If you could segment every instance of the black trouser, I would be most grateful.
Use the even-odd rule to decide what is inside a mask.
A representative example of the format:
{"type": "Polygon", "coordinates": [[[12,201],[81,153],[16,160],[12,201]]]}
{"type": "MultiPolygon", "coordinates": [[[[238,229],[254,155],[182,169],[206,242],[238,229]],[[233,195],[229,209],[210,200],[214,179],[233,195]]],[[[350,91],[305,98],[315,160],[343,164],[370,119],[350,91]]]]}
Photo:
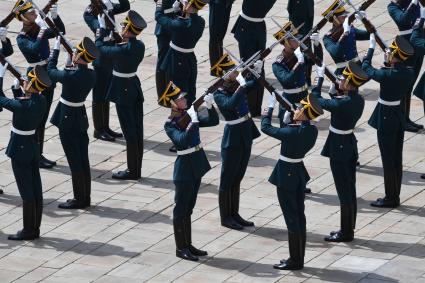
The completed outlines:
{"type": "Polygon", "coordinates": [[[187,217],[191,216],[195,206],[199,189],[201,183],[201,179],[195,179],[197,180],[179,181],[174,181],[175,187],[175,206],[173,210],[173,221],[180,221],[187,217]]]}
{"type": "Polygon", "coordinates": [[[305,183],[300,181],[297,186],[293,187],[277,187],[277,193],[280,206],[287,226],[288,232],[299,234],[306,234],[306,220],[304,212],[305,208],[304,204],[305,188],[305,183]]]}
{"type": "Polygon", "coordinates": [[[11,159],[12,167],[15,177],[18,189],[21,197],[23,201],[30,202],[36,202],[34,201],[42,202],[43,198],[42,193],[42,186],[39,168],[39,156],[36,156],[30,160],[26,161],[17,160],[13,158],[11,159]]]}
{"type": "Polygon", "coordinates": [[[166,72],[161,70],[160,67],[161,66],[166,55],[170,47],[169,45],[171,40],[171,36],[169,35],[161,34],[163,35],[157,35],[157,40],[158,52],[157,56],[156,75],[156,85],[158,100],[164,92],[166,87],[170,80],[166,72]]]}
{"type": "Polygon", "coordinates": [[[221,3],[211,2],[209,5],[209,36],[210,34],[209,42],[209,46],[210,66],[213,67],[218,61],[223,54],[223,41],[227,31],[231,13],[232,5],[226,5],[226,3],[221,3]]]}

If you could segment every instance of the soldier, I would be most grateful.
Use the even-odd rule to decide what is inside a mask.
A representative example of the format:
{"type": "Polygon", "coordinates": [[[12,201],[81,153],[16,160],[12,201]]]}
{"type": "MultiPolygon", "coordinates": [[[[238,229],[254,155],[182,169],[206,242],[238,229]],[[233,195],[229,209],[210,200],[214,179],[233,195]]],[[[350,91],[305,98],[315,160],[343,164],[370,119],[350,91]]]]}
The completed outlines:
{"type": "Polygon", "coordinates": [[[74,195],[74,198],[64,203],[59,204],[59,208],[66,209],[77,209],[90,207],[91,178],[88,151],[89,140],[87,132],[88,126],[88,121],[84,102],[95,84],[96,75],[94,71],[88,68],[88,64],[95,60],[99,53],[94,43],[89,38],[85,37],[77,46],[75,52],[72,56],[72,67],[64,70],[58,70],[57,67],[60,45],[60,40],[57,39],[48,64],[48,74],[52,81],[62,83],[62,93],[58,104],[51,119],[51,123],[59,128],[59,134],[62,145],[71,170],[72,183],[74,195]]]}
{"type": "Polygon", "coordinates": [[[315,126],[309,122],[324,113],[314,97],[310,94],[306,99],[301,102],[303,106],[295,111],[293,123],[291,123],[290,115],[286,115],[288,119],[284,121],[288,124],[284,124],[279,128],[273,127],[271,123],[273,109],[275,102],[274,96],[270,96],[269,108],[264,109],[261,125],[262,132],[281,141],[280,157],[268,181],[276,186],[279,203],[287,226],[289,247],[289,259],[283,260],[279,263],[274,265],[273,268],[283,270],[298,270],[303,268],[306,242],[306,220],[304,212],[304,193],[309,176],[302,161],[304,157],[313,147],[316,141],[319,132],[315,126]]]}
{"type": "MultiPolygon", "coordinates": [[[[30,66],[28,72],[35,66],[40,65],[47,71],[47,62],[50,52],[48,39],[56,37],[54,33],[41,18],[34,9],[31,2],[26,2],[23,0],[18,0],[14,7],[20,7],[16,13],[16,17],[18,20],[23,22],[23,27],[16,40],[19,48],[30,66]]],[[[47,110],[43,119],[37,129],[36,134],[40,148],[40,168],[51,168],[56,165],[56,162],[46,159],[43,154],[45,126],[48,118],[51,105],[53,99],[55,84],[52,84],[50,87],[44,90],[43,95],[46,99],[47,105],[47,110]]],[[[57,12],[57,5],[52,5],[50,12],[50,16],[58,29],[63,33],[65,33],[65,27],[57,12]]]]}
{"type": "MultiPolygon", "coordinates": [[[[389,13],[392,19],[393,19],[399,30],[399,34],[409,41],[411,36],[413,26],[414,26],[416,19],[420,17],[420,7],[418,4],[418,0],[394,0],[389,3],[387,7],[389,13]]],[[[410,85],[406,90],[405,96],[402,99],[401,104],[403,104],[406,123],[405,124],[405,131],[412,132],[417,132],[421,129],[423,129],[423,125],[420,125],[411,121],[409,117],[410,113],[410,107],[412,90],[421,70],[424,55],[419,53],[412,56],[404,63],[414,69],[414,75],[410,85]]]]}
{"type": "Polygon", "coordinates": [[[321,97],[321,89],[324,79],[324,70],[325,66],[317,67],[319,80],[315,93],[318,97],[318,101],[322,108],[331,113],[331,120],[329,128],[329,133],[321,154],[329,158],[331,170],[340,203],[340,223],[341,229],[336,232],[331,232],[330,235],[325,237],[325,241],[336,242],[351,242],[354,238],[354,232],[356,221],[357,210],[356,187],[356,166],[358,158],[357,140],[353,131],[357,122],[361,117],[365,103],[363,98],[359,93],[358,88],[368,80],[368,77],[358,64],[352,60],[343,71],[339,78],[339,83],[340,95],[327,99],[321,97]]]}
{"type": "Polygon", "coordinates": [[[6,152],[7,156],[11,159],[12,167],[20,195],[23,201],[23,229],[15,234],[8,237],[9,240],[31,240],[39,238],[43,204],[42,187],[39,168],[39,147],[37,144],[36,129],[40,124],[47,109],[46,100],[44,96],[40,93],[50,86],[51,82],[43,66],[35,66],[28,74],[29,81],[24,81],[23,87],[25,95],[19,87],[14,92],[16,95],[14,99],[6,98],[2,90],[3,88],[3,76],[7,66],[0,65],[0,106],[12,112],[13,112],[11,135],[9,143],[6,152]]]}
{"type": "Polygon", "coordinates": [[[170,80],[180,87],[182,91],[188,93],[187,99],[188,105],[192,104],[196,97],[197,61],[194,51],[195,46],[201,37],[205,26],[205,20],[197,13],[209,2],[205,0],[183,0],[183,15],[173,19],[164,14],[162,0],[158,0],[155,16],[156,21],[165,29],[171,31],[171,37],[170,48],[167,53],[162,64],[161,69],[167,73],[170,80]]]}
{"type": "MultiPolygon", "coordinates": [[[[250,80],[246,82],[243,76],[236,71],[233,71],[224,81],[223,86],[214,93],[214,98],[218,108],[224,117],[226,122],[221,147],[221,154],[222,162],[219,192],[219,207],[220,211],[221,225],[231,229],[242,230],[244,226],[254,226],[253,222],[245,220],[239,215],[240,185],[246,171],[251,153],[252,144],[254,139],[259,137],[260,133],[251,118],[248,107],[247,98],[247,94],[255,95],[249,92],[255,85],[255,81],[250,80]]],[[[256,63],[256,71],[261,73],[262,64],[256,63]]]]}
{"type": "Polygon", "coordinates": [[[369,120],[368,124],[377,130],[377,137],[383,165],[384,175],[385,197],[379,198],[370,204],[375,207],[385,207],[394,208],[399,206],[400,202],[400,193],[402,177],[402,158],[404,135],[404,127],[405,121],[401,101],[410,85],[411,80],[414,76],[414,72],[405,65],[406,60],[414,54],[414,49],[406,39],[399,35],[395,39],[389,47],[389,51],[385,55],[388,67],[383,67],[379,69],[374,68],[371,64],[374,48],[376,44],[374,36],[371,36],[370,43],[370,47],[362,65],[368,77],[380,83],[380,93],[378,102],[369,120]]]}
{"type": "Polygon", "coordinates": [[[187,112],[190,116],[191,121],[187,128],[181,128],[179,121],[182,116],[186,114],[185,110],[187,107],[186,93],[183,92],[171,82],[170,82],[159,102],[162,106],[171,107],[171,114],[165,124],[164,128],[167,134],[177,149],[177,157],[174,167],[173,180],[175,187],[175,206],[173,212],[173,220],[174,234],[176,245],[176,256],[183,259],[193,261],[197,261],[199,256],[206,256],[207,252],[196,248],[192,245],[191,234],[191,217],[196,201],[202,178],[211,168],[201,144],[199,131],[199,127],[208,127],[218,125],[219,123],[218,113],[212,105],[213,98],[211,94],[205,95],[204,100],[208,109],[208,117],[200,116],[192,106],[187,112]]]}
{"type": "MultiPolygon", "coordinates": [[[[223,55],[223,41],[226,34],[230,19],[230,15],[232,7],[234,0],[212,0],[209,4],[209,49],[210,65],[212,70],[223,55]]],[[[216,77],[220,76],[211,70],[211,75],[216,77]]]]}
{"type": "MultiPolygon", "coordinates": [[[[96,83],[93,89],[92,109],[94,132],[94,137],[101,140],[108,141],[115,141],[116,138],[121,138],[123,137],[122,133],[118,133],[110,129],[109,123],[110,107],[110,103],[107,99],[108,88],[112,79],[112,59],[103,56],[99,56],[93,63],[96,76],[96,83]]],[[[113,20],[115,19],[115,15],[127,12],[130,8],[130,4],[128,0],[119,0],[119,3],[113,3],[109,0],[98,1],[104,4],[104,6],[108,12],[108,16],[113,20]]],[[[99,23],[97,17],[98,13],[103,13],[97,9],[99,8],[90,4],[84,12],[83,16],[86,23],[94,34],[99,27],[99,23]]],[[[105,43],[106,46],[113,46],[115,42],[115,26],[111,25],[108,21],[105,30],[106,30],[105,43]]]]}
{"type": "MultiPolygon", "coordinates": [[[[264,0],[260,1],[254,0],[243,0],[242,9],[236,22],[231,32],[235,35],[234,36],[238,42],[241,60],[246,60],[258,51],[263,51],[266,47],[266,25],[264,19],[267,14],[271,9],[276,1],[277,0],[264,0]]],[[[252,94],[247,94],[249,110],[252,116],[256,117],[261,115],[261,108],[264,91],[264,87],[258,84],[256,87],[251,89],[252,94]]],[[[262,76],[264,76],[264,71],[262,71],[262,76]]]]}
{"type": "Polygon", "coordinates": [[[100,52],[101,56],[112,60],[113,70],[111,84],[108,91],[107,100],[114,102],[116,105],[119,121],[126,141],[127,157],[127,163],[128,169],[113,174],[111,178],[125,180],[137,180],[141,178],[141,173],[143,154],[143,106],[144,98],[139,79],[136,74],[137,69],[144,57],[145,49],[144,43],[136,38],[147,25],[145,21],[137,12],[130,10],[122,23],[121,22],[123,42],[112,46],[106,43],[104,39],[107,34],[104,16],[98,16],[99,26],[98,36],[96,40],[96,45],[100,52]]]}
{"type": "Polygon", "coordinates": [[[5,27],[0,27],[0,39],[2,46],[2,48],[0,48],[0,54],[1,54],[5,57],[7,57],[13,54],[13,48],[10,40],[7,36],[7,28],[5,27]]]}

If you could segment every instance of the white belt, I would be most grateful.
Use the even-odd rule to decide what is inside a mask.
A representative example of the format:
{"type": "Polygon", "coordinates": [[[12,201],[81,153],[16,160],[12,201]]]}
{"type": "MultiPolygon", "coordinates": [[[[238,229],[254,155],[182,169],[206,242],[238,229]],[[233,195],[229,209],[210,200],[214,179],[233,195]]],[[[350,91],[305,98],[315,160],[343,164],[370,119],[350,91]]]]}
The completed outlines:
{"type": "Polygon", "coordinates": [[[136,72],[130,73],[124,73],[118,72],[114,70],[113,70],[112,74],[115,76],[123,78],[128,78],[136,76],[136,72]]]}
{"type": "Polygon", "coordinates": [[[264,20],[264,18],[256,18],[250,17],[243,13],[243,11],[240,11],[239,15],[243,18],[248,21],[259,23],[259,22],[263,22],[264,20]]]}
{"type": "Polygon", "coordinates": [[[48,60],[44,60],[39,62],[33,63],[29,63],[29,66],[33,67],[38,66],[46,65],[48,62],[48,60]]]}
{"type": "Polygon", "coordinates": [[[304,86],[296,88],[290,89],[283,89],[283,92],[287,94],[291,94],[298,93],[305,91],[309,88],[308,87],[306,84],[304,86]]]}
{"type": "Polygon", "coordinates": [[[191,153],[196,152],[202,149],[202,145],[201,143],[196,146],[185,150],[179,151],[177,151],[177,155],[186,155],[191,153]]]}
{"type": "Polygon", "coordinates": [[[335,128],[331,125],[330,124],[329,129],[330,131],[336,134],[343,135],[348,135],[353,133],[353,132],[352,128],[351,130],[340,130],[335,128]]]}
{"type": "Polygon", "coordinates": [[[291,163],[298,163],[303,161],[303,158],[295,159],[289,158],[282,155],[280,155],[279,159],[286,162],[291,163]]]}
{"type": "Polygon", "coordinates": [[[378,103],[388,106],[396,106],[400,105],[400,101],[401,103],[400,99],[399,101],[386,101],[380,98],[378,99],[378,103]]]}
{"type": "Polygon", "coordinates": [[[413,29],[408,29],[410,30],[399,31],[399,35],[408,35],[412,33],[413,31],[413,29]]]}
{"type": "Polygon", "coordinates": [[[60,100],[59,101],[63,104],[70,107],[80,107],[84,106],[84,102],[80,102],[74,103],[76,102],[70,102],[61,97],[60,96],[60,100]]]}
{"type": "Polygon", "coordinates": [[[26,136],[34,135],[35,134],[35,130],[25,131],[19,130],[15,128],[12,125],[11,130],[11,131],[19,135],[26,136]]]}
{"type": "Polygon", "coordinates": [[[336,68],[342,68],[347,66],[350,61],[358,61],[360,60],[358,56],[348,61],[337,63],[336,64],[336,68]]]}
{"type": "Polygon", "coordinates": [[[194,48],[189,49],[183,48],[177,46],[172,42],[170,42],[170,47],[177,51],[184,53],[190,53],[194,52],[194,48]]]}
{"type": "Polygon", "coordinates": [[[251,116],[248,112],[248,114],[242,117],[235,120],[225,121],[225,124],[230,125],[234,125],[242,123],[250,119],[251,117],[251,116]]]}

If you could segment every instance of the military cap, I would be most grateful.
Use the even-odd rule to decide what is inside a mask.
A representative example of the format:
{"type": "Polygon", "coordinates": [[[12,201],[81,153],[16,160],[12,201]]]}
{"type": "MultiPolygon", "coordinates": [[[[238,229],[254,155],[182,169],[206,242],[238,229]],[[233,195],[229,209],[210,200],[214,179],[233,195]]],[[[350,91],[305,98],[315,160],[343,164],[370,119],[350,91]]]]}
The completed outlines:
{"type": "Polygon", "coordinates": [[[342,0],[335,0],[329,8],[325,10],[322,14],[323,17],[325,17],[330,13],[333,11],[334,11],[333,16],[328,19],[331,23],[333,19],[335,17],[346,15],[348,14],[348,12],[343,5],[338,8],[337,8],[342,0]]]}
{"type": "Polygon", "coordinates": [[[217,77],[222,77],[226,72],[230,70],[237,65],[235,63],[226,52],[210,70],[213,75],[217,77]]]}
{"type": "Polygon", "coordinates": [[[27,74],[29,81],[29,86],[41,93],[43,91],[47,88],[50,87],[52,83],[50,79],[46,70],[41,66],[36,66],[27,74]]]}
{"type": "MultiPolygon", "coordinates": [[[[286,36],[288,32],[292,34],[296,39],[300,39],[302,35],[301,35],[297,29],[290,20],[289,22],[284,25],[280,30],[273,35],[276,39],[276,40],[280,41],[282,38],[286,36]]],[[[283,44],[286,42],[287,42],[287,40],[292,38],[290,35],[288,38],[280,42],[283,44]]]]}
{"type": "Polygon", "coordinates": [[[311,93],[309,93],[307,97],[304,99],[300,101],[301,107],[304,111],[305,116],[310,120],[314,120],[316,118],[320,116],[324,113],[322,108],[316,96],[315,96],[311,93]]]}
{"type": "Polygon", "coordinates": [[[133,10],[129,10],[128,14],[124,20],[121,24],[125,29],[125,31],[129,30],[131,32],[136,35],[140,34],[144,28],[145,29],[147,26],[147,24],[143,17],[133,10]]]}
{"type": "Polygon", "coordinates": [[[187,95],[187,93],[186,92],[182,92],[180,88],[175,85],[172,81],[170,81],[166,88],[164,92],[158,100],[158,104],[161,106],[169,108],[174,104],[174,101],[187,95]]]}
{"type": "Polygon", "coordinates": [[[94,42],[89,38],[88,37],[84,37],[82,41],[76,46],[76,52],[78,57],[88,63],[90,63],[96,59],[99,55],[99,51],[96,46],[94,42]]]}
{"type": "Polygon", "coordinates": [[[402,36],[398,35],[389,47],[391,53],[390,54],[389,61],[391,61],[394,56],[398,58],[403,61],[407,59],[414,54],[414,49],[412,45],[402,36]]]}
{"type": "Polygon", "coordinates": [[[346,80],[346,83],[350,83],[353,86],[358,88],[359,87],[368,81],[368,77],[359,64],[353,61],[350,61],[343,71],[341,77],[346,80]]]}
{"type": "Polygon", "coordinates": [[[15,17],[20,21],[24,21],[26,20],[24,16],[24,14],[33,10],[34,9],[32,3],[25,0],[18,0],[15,4],[13,8],[13,10],[15,13],[15,17]]]}
{"type": "Polygon", "coordinates": [[[192,6],[198,10],[200,10],[206,5],[209,3],[209,0],[189,0],[188,2],[188,6],[192,6]]]}

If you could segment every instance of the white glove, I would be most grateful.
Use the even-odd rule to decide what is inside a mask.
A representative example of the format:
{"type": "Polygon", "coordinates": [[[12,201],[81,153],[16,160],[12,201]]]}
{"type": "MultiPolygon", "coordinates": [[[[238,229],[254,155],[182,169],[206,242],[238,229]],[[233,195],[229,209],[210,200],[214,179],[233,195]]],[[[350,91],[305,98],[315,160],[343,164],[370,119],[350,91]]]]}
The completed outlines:
{"type": "Polygon", "coordinates": [[[111,1],[109,0],[102,0],[103,4],[105,5],[107,10],[109,11],[113,10],[113,5],[111,1]]]}
{"type": "Polygon", "coordinates": [[[420,18],[425,19],[425,7],[421,7],[420,12],[420,18]]]}
{"type": "Polygon", "coordinates": [[[343,25],[343,29],[344,33],[348,34],[350,31],[349,17],[347,17],[344,21],[343,25]]]}
{"type": "Polygon", "coordinates": [[[46,30],[48,27],[44,20],[42,19],[40,15],[39,14],[35,20],[35,23],[39,26],[41,30],[46,30]]]}
{"type": "Polygon", "coordinates": [[[72,58],[70,54],[68,53],[67,59],[65,65],[66,67],[71,66],[73,65],[72,58]]]}
{"type": "Polygon", "coordinates": [[[204,96],[204,101],[206,105],[207,109],[211,109],[213,105],[214,99],[213,94],[209,93],[204,96]]]}
{"type": "Polygon", "coordinates": [[[7,27],[0,27],[0,40],[3,42],[5,42],[7,37],[7,27]]]}
{"type": "Polygon", "coordinates": [[[331,83],[329,91],[329,94],[333,95],[336,94],[336,87],[334,83],[331,83]]]}
{"type": "Polygon", "coordinates": [[[56,50],[60,50],[60,45],[61,45],[60,41],[60,37],[58,35],[58,38],[57,36],[54,44],[54,48],[52,49],[56,50]]]}
{"type": "Polygon", "coordinates": [[[412,4],[414,5],[418,5],[418,0],[412,0],[411,3],[412,4]]]}
{"type": "Polygon", "coordinates": [[[20,87],[20,83],[19,79],[17,79],[15,78],[13,82],[13,86],[12,84],[13,89],[19,89],[20,87]]]}
{"type": "Polygon", "coordinates": [[[7,69],[8,63],[7,63],[4,65],[0,64],[0,78],[3,78],[5,73],[7,69]]]}
{"type": "Polygon", "coordinates": [[[303,53],[302,52],[299,46],[294,52],[294,54],[297,58],[298,59],[298,63],[303,64],[305,62],[303,53]]]}
{"type": "Polygon", "coordinates": [[[291,117],[291,113],[290,111],[286,111],[283,118],[283,123],[288,124],[290,124],[292,120],[291,117]]]}
{"type": "Polygon", "coordinates": [[[269,96],[268,103],[268,108],[274,108],[276,103],[276,98],[274,94],[270,94],[269,96]]]}
{"type": "Polygon", "coordinates": [[[181,11],[180,10],[180,1],[176,0],[173,4],[172,7],[175,12],[181,11]]]}
{"type": "Polygon", "coordinates": [[[321,37],[320,39],[320,34],[318,33],[313,33],[310,37],[310,39],[314,45],[314,46],[318,46],[320,43],[321,37]]]}
{"type": "Polygon", "coordinates": [[[52,19],[56,19],[58,16],[58,5],[54,4],[55,5],[52,5],[49,11],[50,13],[50,15],[52,19]]]}
{"type": "Polygon", "coordinates": [[[199,122],[198,118],[197,113],[195,110],[193,104],[187,111],[187,112],[191,118],[192,122],[193,123],[197,123],[199,122]]]}
{"type": "Polygon", "coordinates": [[[316,71],[317,77],[322,78],[324,77],[325,69],[326,68],[324,63],[323,62],[321,67],[317,65],[316,66],[316,71]]]}
{"type": "Polygon", "coordinates": [[[376,43],[375,34],[371,33],[370,35],[369,46],[370,49],[375,49],[376,45],[376,43]]]}
{"type": "Polygon", "coordinates": [[[366,17],[366,12],[364,11],[359,11],[355,13],[355,16],[356,20],[360,21],[366,17]]]}
{"type": "Polygon", "coordinates": [[[261,74],[262,73],[262,69],[264,64],[262,60],[258,60],[254,63],[253,67],[253,71],[257,73],[257,74],[261,74]]]}
{"type": "Polygon", "coordinates": [[[105,29],[106,29],[105,15],[103,14],[99,14],[98,17],[99,27],[105,29]]]}
{"type": "Polygon", "coordinates": [[[243,73],[238,73],[240,74],[236,77],[236,80],[239,84],[242,88],[243,87],[247,84],[245,79],[242,74],[243,73]]]}

